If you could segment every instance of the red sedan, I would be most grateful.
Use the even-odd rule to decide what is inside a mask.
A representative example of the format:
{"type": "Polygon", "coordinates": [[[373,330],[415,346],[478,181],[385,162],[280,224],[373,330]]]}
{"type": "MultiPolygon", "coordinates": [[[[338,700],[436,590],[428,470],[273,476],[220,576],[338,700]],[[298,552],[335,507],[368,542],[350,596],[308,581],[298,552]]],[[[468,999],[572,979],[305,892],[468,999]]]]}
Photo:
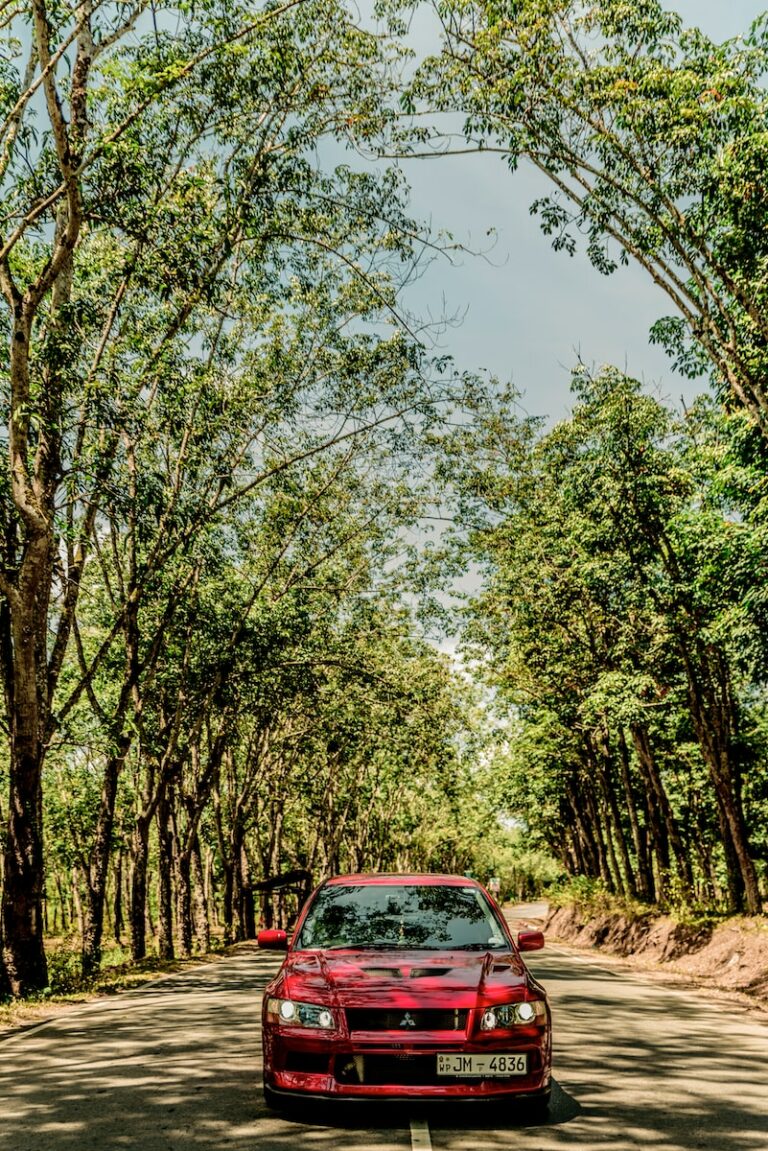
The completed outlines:
{"type": "Polygon", "coordinates": [[[267,1103],[274,1108],[293,1098],[362,1099],[511,1099],[530,1112],[544,1113],[549,1102],[551,1063],[550,1011],[545,991],[528,970],[519,953],[543,947],[541,932],[521,932],[514,942],[498,907],[480,884],[463,876],[418,875],[348,875],[330,879],[315,891],[303,909],[290,946],[285,931],[263,930],[258,937],[259,946],[289,950],[281,969],[265,990],[263,1012],[264,1090],[267,1103]]]}

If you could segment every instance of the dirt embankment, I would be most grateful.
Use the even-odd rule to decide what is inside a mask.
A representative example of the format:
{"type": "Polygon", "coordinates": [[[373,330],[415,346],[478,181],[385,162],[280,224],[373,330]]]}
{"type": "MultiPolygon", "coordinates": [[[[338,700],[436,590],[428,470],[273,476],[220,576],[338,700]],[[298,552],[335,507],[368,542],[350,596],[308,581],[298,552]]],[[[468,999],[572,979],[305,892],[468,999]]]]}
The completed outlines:
{"type": "Polygon", "coordinates": [[[597,948],[611,954],[636,961],[638,965],[665,969],[707,986],[749,995],[768,1005],[768,917],[734,918],[712,925],[691,925],[677,922],[666,916],[648,915],[630,919],[616,912],[589,916],[576,905],[552,909],[543,927],[550,939],[585,948],[597,948]]]}

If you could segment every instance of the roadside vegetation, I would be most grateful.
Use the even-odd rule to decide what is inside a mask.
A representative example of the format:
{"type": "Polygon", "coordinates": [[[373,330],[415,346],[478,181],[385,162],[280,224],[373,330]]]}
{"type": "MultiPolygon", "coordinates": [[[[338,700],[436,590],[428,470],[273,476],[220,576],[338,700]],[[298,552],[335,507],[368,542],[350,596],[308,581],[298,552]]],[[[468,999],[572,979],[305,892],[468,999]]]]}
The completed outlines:
{"type": "Polygon", "coordinates": [[[3,848],[0,995],[24,998],[100,985],[102,967],[166,963],[253,937],[260,923],[289,922],[310,882],[342,870],[434,869],[500,877],[503,894],[525,900],[566,876],[628,900],[703,913],[761,912],[768,884],[767,546],[768,420],[766,289],[767,22],[735,42],[717,46],[651,1],[581,5],[564,0],[440,3],[435,57],[407,63],[406,5],[384,2],[377,36],[343,0],[48,5],[35,0],[4,15],[0,102],[0,318],[4,468],[0,472],[0,672],[3,684],[0,803],[3,848]],[[360,158],[449,148],[496,150],[509,168],[531,161],[551,180],[554,195],[533,205],[545,231],[566,254],[582,241],[600,274],[634,259],[666,290],[675,313],[652,332],[708,393],[679,413],[615,369],[575,368],[573,416],[549,430],[527,418],[509,388],[455,372],[404,306],[402,290],[443,242],[408,214],[408,189],[397,166],[360,158]],[[462,666],[434,646],[434,625],[462,633],[462,666]],[[469,566],[483,581],[459,611],[450,590],[469,566]],[[464,134],[445,138],[443,112],[464,117],[464,134]],[[433,516],[455,525],[429,543],[433,516]]]}
{"type": "Polygon", "coordinates": [[[466,643],[508,709],[507,747],[498,754],[504,795],[525,817],[533,841],[558,858],[567,874],[601,880],[607,892],[664,906],[760,913],[765,882],[767,781],[763,681],[765,664],[764,577],[765,534],[760,444],[741,414],[727,417],[708,399],[680,417],[618,373],[610,369],[594,377],[582,370],[575,376],[573,416],[545,434],[514,415],[489,411],[474,427],[475,455],[457,444],[457,457],[470,462],[463,475],[469,515],[474,516],[473,552],[488,574],[483,592],[472,604],[466,643]]]}
{"type": "Polygon", "coordinates": [[[478,395],[474,427],[457,435],[451,465],[461,476],[464,522],[472,525],[470,552],[486,568],[486,586],[473,605],[469,642],[484,672],[509,708],[506,797],[570,875],[601,879],[607,891],[663,905],[761,913],[768,869],[768,784],[765,715],[766,645],[766,277],[767,201],[756,172],[766,156],[768,19],[764,14],[743,36],[719,45],[653,0],[632,4],[611,0],[585,6],[568,0],[458,3],[438,2],[444,51],[422,63],[408,93],[408,106],[425,126],[415,141],[401,134],[400,145],[410,153],[457,147],[496,151],[511,169],[532,162],[552,187],[531,209],[557,249],[569,254],[582,243],[598,273],[609,275],[628,260],[640,265],[667,294],[675,310],[651,330],[681,372],[710,381],[714,393],[680,414],[614,368],[574,370],[574,414],[549,432],[521,418],[512,397],[478,395]],[[424,112],[464,112],[464,137],[447,136],[424,112]]]}
{"type": "Polygon", "coordinates": [[[710,907],[697,908],[689,903],[682,902],[664,907],[609,890],[602,880],[579,875],[571,878],[562,879],[550,885],[546,890],[547,904],[551,913],[563,908],[576,910],[585,923],[607,916],[621,917],[628,924],[665,913],[674,922],[688,926],[703,926],[723,921],[727,916],[710,907]]]}

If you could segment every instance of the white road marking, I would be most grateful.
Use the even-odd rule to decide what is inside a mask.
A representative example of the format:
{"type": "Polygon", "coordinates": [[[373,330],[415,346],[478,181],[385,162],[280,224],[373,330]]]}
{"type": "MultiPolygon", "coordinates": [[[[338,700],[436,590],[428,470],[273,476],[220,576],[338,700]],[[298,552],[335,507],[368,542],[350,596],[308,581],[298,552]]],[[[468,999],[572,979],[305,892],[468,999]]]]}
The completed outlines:
{"type": "Polygon", "coordinates": [[[412,1151],[432,1151],[432,1145],[428,1121],[413,1119],[410,1121],[411,1141],[412,1151]]]}

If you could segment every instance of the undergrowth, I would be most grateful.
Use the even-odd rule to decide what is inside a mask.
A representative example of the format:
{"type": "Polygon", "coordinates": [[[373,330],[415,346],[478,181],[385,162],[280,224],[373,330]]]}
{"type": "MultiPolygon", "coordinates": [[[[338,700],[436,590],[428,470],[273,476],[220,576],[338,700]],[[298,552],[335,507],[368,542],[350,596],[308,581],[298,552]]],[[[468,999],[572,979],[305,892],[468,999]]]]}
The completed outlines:
{"type": "Polygon", "coordinates": [[[551,907],[575,906],[587,917],[609,914],[620,914],[632,921],[650,913],[653,909],[648,905],[636,900],[610,892],[602,880],[581,876],[576,876],[553,885],[546,892],[551,907]]]}
{"type": "Polygon", "coordinates": [[[577,876],[551,886],[546,893],[551,908],[576,906],[586,919],[609,914],[621,915],[630,923],[649,916],[668,916],[678,923],[694,927],[701,927],[721,921],[728,916],[725,911],[686,902],[672,887],[667,901],[663,903],[648,903],[635,898],[610,892],[602,880],[581,876],[577,876]]]}

